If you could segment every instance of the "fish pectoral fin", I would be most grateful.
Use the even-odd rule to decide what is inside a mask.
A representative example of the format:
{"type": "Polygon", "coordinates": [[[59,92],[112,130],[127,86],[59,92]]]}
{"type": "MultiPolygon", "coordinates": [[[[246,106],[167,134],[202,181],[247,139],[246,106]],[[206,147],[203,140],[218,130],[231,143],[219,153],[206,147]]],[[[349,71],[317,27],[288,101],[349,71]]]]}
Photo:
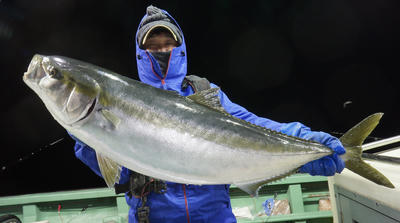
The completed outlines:
{"type": "Polygon", "coordinates": [[[104,118],[111,123],[114,128],[117,128],[120,123],[121,123],[121,119],[113,113],[107,109],[101,109],[101,112],[104,118]]]}
{"type": "Polygon", "coordinates": [[[114,161],[107,157],[97,152],[96,152],[98,164],[102,175],[106,183],[109,188],[113,188],[115,184],[119,182],[120,178],[120,174],[122,169],[122,167],[114,161]]]}
{"type": "Polygon", "coordinates": [[[192,100],[197,103],[222,112],[227,113],[221,104],[218,94],[218,93],[220,89],[218,88],[212,88],[205,90],[201,91],[189,96],[187,96],[187,98],[192,100]]]}

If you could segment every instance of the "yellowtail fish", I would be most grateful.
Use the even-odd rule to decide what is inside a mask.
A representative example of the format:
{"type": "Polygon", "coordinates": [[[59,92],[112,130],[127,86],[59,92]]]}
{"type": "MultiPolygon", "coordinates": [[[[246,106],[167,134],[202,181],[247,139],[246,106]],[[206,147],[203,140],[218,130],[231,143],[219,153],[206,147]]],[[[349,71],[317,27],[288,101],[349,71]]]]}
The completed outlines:
{"type": "MultiPolygon", "coordinates": [[[[116,183],[122,166],[151,177],[168,181],[186,184],[234,184],[254,196],[260,186],[294,173],[304,164],[331,154],[331,149],[319,143],[287,135],[248,123],[225,112],[219,101],[217,88],[202,91],[187,97],[181,96],[174,92],[162,90],[134,80],[88,63],[64,57],[35,55],[23,77],[25,82],[41,99],[53,117],[68,131],[96,151],[100,168],[107,184],[111,187],[116,183]]],[[[345,161],[347,168],[376,183],[388,187],[394,187],[388,179],[361,159],[361,144],[379,122],[382,112],[368,117],[340,138],[347,151],[342,157],[345,161]]]]}

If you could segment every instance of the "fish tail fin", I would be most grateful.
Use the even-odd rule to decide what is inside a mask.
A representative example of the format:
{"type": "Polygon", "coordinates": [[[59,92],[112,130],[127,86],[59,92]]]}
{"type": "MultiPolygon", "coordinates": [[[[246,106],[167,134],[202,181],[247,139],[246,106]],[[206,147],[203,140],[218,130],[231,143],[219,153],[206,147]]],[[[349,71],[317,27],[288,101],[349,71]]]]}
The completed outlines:
{"type": "Polygon", "coordinates": [[[380,120],[384,113],[376,113],[369,116],[356,125],[344,134],[340,139],[341,142],[346,149],[346,153],[342,157],[345,162],[346,168],[359,175],[379,185],[386,186],[384,187],[394,188],[394,185],[381,173],[376,169],[364,161],[361,157],[362,153],[362,149],[361,145],[368,136],[374,129],[378,124],[380,120]]]}

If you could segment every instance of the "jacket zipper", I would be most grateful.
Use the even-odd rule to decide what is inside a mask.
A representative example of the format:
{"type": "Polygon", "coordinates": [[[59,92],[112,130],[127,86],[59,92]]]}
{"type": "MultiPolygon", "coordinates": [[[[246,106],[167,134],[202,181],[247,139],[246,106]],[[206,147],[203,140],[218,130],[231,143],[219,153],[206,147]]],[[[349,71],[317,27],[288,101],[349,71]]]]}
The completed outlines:
{"type": "Polygon", "coordinates": [[[163,79],[162,77],[161,79],[161,76],[157,74],[154,70],[154,66],[149,54],[146,50],[146,53],[147,55],[151,64],[152,71],[157,78],[160,79],[160,80],[163,86],[164,84],[165,86],[165,80],[167,76],[169,69],[170,61],[172,53],[172,49],[169,56],[169,58],[166,72],[163,79]]]}

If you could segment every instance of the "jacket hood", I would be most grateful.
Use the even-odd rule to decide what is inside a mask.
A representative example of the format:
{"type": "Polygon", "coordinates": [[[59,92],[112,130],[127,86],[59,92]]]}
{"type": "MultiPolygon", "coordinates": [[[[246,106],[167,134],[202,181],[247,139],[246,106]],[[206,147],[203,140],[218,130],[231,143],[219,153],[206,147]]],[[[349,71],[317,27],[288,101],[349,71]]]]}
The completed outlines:
{"type": "Polygon", "coordinates": [[[156,59],[152,56],[150,52],[139,47],[138,37],[139,29],[144,21],[148,15],[146,14],[142,19],[139,25],[135,36],[136,52],[136,58],[139,77],[142,82],[146,83],[155,87],[167,90],[172,90],[177,91],[181,93],[181,84],[187,73],[187,55],[185,42],[182,30],[174,18],[166,11],[162,9],[162,12],[170,18],[175,24],[178,28],[181,33],[182,43],[178,46],[172,49],[169,58],[168,67],[164,76],[162,73],[160,67],[156,59]]]}

